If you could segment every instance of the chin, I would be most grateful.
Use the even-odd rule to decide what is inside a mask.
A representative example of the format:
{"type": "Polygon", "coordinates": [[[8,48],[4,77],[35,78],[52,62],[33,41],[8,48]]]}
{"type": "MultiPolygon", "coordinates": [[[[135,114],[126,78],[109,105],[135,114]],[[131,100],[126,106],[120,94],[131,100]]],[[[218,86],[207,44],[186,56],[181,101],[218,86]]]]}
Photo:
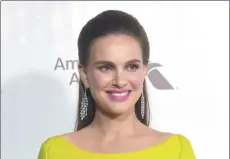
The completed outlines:
{"type": "Polygon", "coordinates": [[[112,115],[117,116],[119,116],[123,114],[128,114],[132,112],[135,112],[135,103],[133,102],[128,101],[124,102],[119,102],[109,101],[103,104],[106,104],[104,105],[105,111],[112,115]]]}
{"type": "Polygon", "coordinates": [[[130,114],[135,111],[131,108],[129,109],[119,108],[113,109],[115,108],[108,108],[105,110],[105,114],[107,114],[112,117],[116,117],[121,116],[125,114],[130,114]]]}

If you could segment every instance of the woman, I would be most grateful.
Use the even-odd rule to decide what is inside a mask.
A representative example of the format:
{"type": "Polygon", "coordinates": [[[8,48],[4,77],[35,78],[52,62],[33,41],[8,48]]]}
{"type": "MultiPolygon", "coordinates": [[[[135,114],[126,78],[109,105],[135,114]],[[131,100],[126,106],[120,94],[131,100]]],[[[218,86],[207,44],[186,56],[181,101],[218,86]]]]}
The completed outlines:
{"type": "Polygon", "coordinates": [[[79,36],[78,42],[79,60],[78,70],[80,75],[79,94],[79,104],[77,124],[75,132],[53,136],[44,141],[39,152],[38,159],[135,159],[196,159],[192,147],[188,139],[184,135],[162,132],[149,128],[149,111],[145,79],[149,57],[149,44],[147,36],[143,28],[135,18],[128,14],[121,11],[109,10],[103,12],[92,19],[84,26],[79,36]]]}

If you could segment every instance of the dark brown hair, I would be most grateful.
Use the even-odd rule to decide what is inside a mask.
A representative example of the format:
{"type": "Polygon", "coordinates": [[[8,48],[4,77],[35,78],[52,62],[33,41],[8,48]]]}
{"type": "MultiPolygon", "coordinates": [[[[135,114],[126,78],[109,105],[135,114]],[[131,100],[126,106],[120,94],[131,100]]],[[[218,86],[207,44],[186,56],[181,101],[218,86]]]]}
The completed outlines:
{"type": "MultiPolygon", "coordinates": [[[[90,48],[93,42],[100,37],[102,37],[111,34],[125,34],[131,36],[137,40],[140,44],[142,51],[143,63],[147,65],[149,60],[149,42],[146,33],[144,29],[141,25],[136,18],[129,14],[122,11],[114,10],[108,10],[99,14],[95,17],[88,21],[86,25],[82,29],[79,36],[78,41],[78,51],[79,63],[83,66],[87,66],[90,52],[90,48]]],[[[79,94],[77,118],[75,130],[79,130],[85,127],[91,123],[94,119],[96,109],[95,108],[95,102],[91,94],[89,89],[86,90],[88,101],[88,106],[87,115],[82,121],[80,118],[80,110],[81,106],[82,98],[85,92],[85,88],[83,83],[80,79],[79,84],[79,94]]],[[[141,96],[138,100],[135,105],[135,112],[138,119],[145,125],[149,126],[150,114],[146,86],[146,82],[144,81],[143,93],[145,98],[145,114],[143,120],[141,117],[141,96]]]]}

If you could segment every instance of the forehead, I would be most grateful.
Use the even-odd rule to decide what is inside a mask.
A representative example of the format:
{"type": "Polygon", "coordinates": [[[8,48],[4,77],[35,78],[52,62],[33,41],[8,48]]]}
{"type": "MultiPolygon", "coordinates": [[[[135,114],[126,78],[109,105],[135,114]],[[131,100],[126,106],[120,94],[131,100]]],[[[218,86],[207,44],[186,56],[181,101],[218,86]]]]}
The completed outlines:
{"type": "Polygon", "coordinates": [[[104,37],[99,38],[95,41],[91,47],[90,52],[90,62],[92,62],[102,60],[107,60],[115,62],[120,62],[125,61],[136,58],[136,59],[140,59],[142,62],[142,52],[141,47],[138,41],[132,37],[127,35],[121,35],[108,35],[104,37]]]}

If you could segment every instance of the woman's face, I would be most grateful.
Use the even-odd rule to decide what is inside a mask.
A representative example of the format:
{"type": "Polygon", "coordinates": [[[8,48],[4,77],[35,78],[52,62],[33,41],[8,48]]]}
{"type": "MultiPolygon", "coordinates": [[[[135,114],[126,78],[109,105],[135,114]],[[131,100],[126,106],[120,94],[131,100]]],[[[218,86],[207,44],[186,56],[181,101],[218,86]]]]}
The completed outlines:
{"type": "Polygon", "coordinates": [[[114,115],[119,115],[128,113],[133,112],[135,108],[135,104],[140,97],[142,92],[144,79],[147,69],[147,65],[143,65],[142,51],[139,43],[133,38],[129,36],[125,35],[107,35],[109,36],[102,37],[96,40],[91,47],[89,61],[87,66],[85,72],[80,72],[82,80],[87,88],[89,86],[92,96],[97,103],[97,107],[102,111],[114,115]]]}

